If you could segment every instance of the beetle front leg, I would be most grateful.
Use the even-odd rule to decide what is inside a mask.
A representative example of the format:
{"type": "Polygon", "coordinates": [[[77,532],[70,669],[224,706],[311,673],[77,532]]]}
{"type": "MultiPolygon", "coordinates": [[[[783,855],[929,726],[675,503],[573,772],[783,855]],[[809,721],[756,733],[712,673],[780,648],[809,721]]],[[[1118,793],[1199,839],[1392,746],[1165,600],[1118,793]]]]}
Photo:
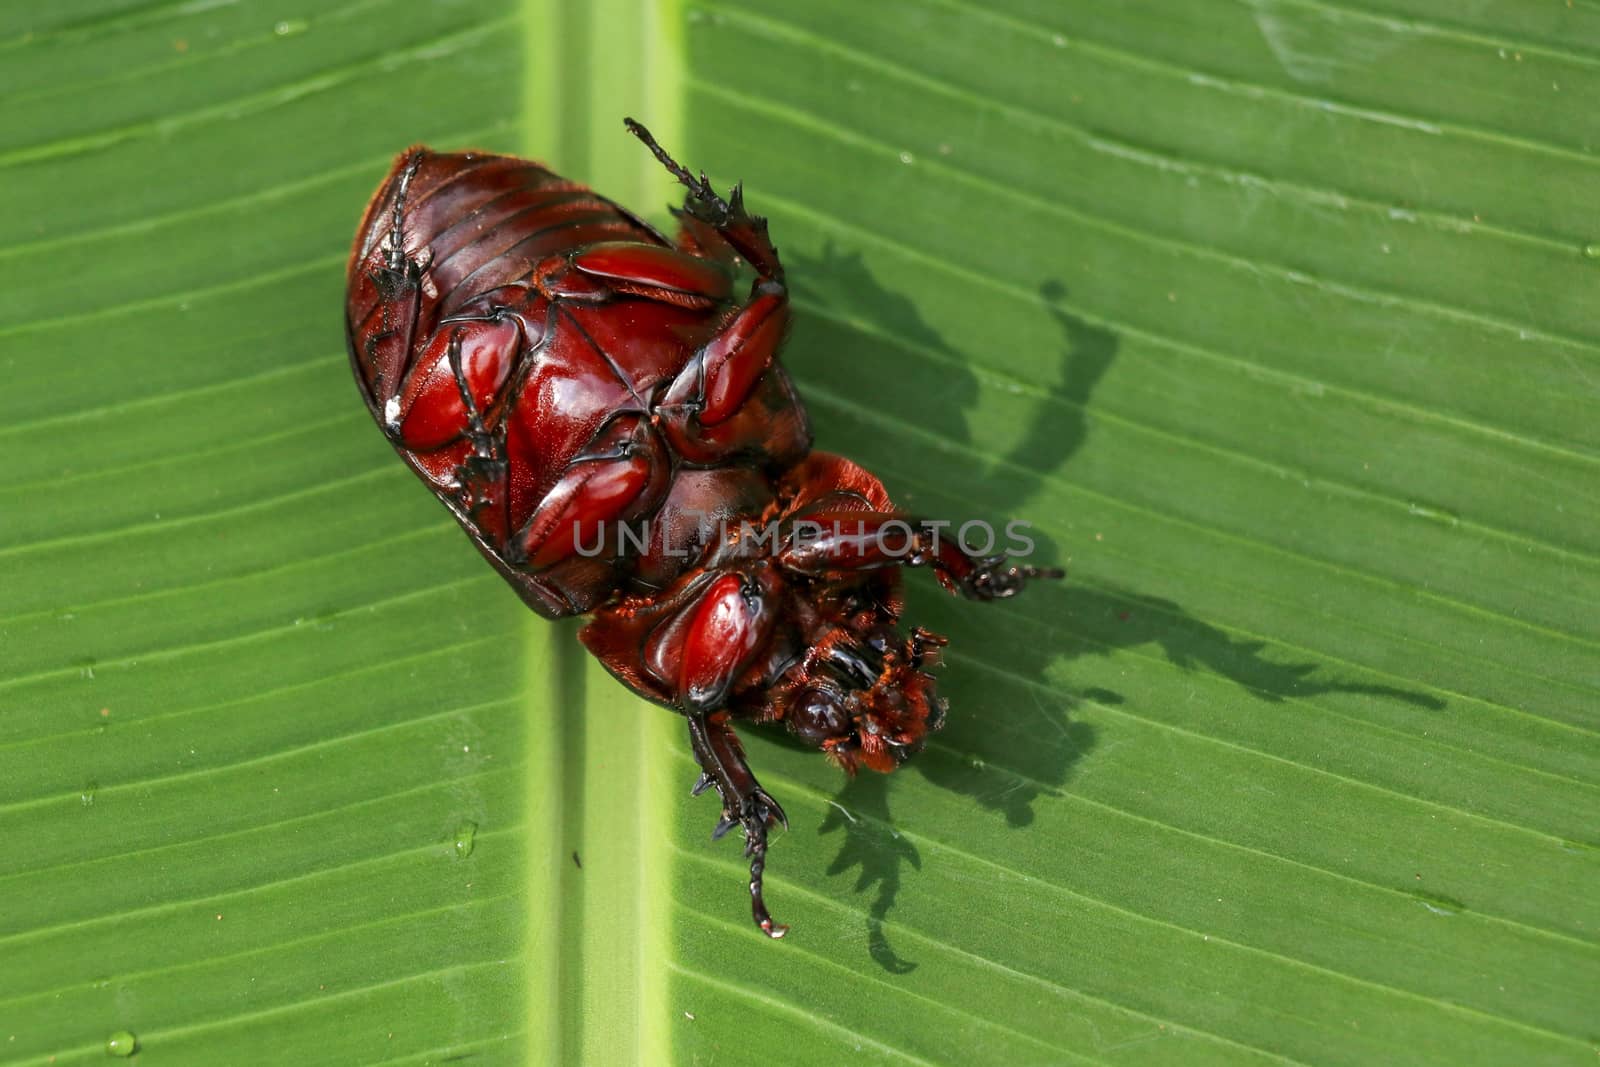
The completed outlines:
{"type": "Polygon", "coordinates": [[[896,513],[841,510],[805,514],[793,520],[780,543],[776,561],[785,568],[808,576],[900,566],[929,566],[947,590],[979,601],[1013,597],[1032,579],[1059,579],[1065,575],[1063,569],[1015,563],[1004,553],[983,557],[971,555],[952,539],[940,536],[940,523],[908,519],[896,513]]]}
{"type": "Polygon", "coordinates": [[[688,719],[691,743],[702,773],[692,792],[696,796],[710,786],[716,789],[723,805],[722,818],[713,832],[713,839],[718,839],[737,824],[745,834],[745,855],[750,858],[750,889],[753,919],[761,930],[774,939],[784,937],[789,927],[774,922],[764,903],[763,886],[768,829],[774,824],[789,825],[781,807],[761,786],[750,770],[737,737],[727,723],[726,713],[712,715],[690,714],[688,719]]]}
{"type": "Polygon", "coordinates": [[[750,888],[754,921],[769,937],[782,937],[787,928],[773,923],[763,901],[763,883],[768,827],[775,822],[788,825],[783,811],[751,774],[736,736],[727,723],[727,712],[722,710],[738,678],[765,651],[775,627],[779,585],[773,568],[759,563],[749,572],[733,571],[716,578],[683,617],[688,624],[681,630],[668,629],[679,662],[678,703],[687,711],[692,744],[703,772],[694,793],[714,785],[723,803],[722,818],[712,835],[716,840],[737,824],[743,829],[750,865],[750,888]]]}

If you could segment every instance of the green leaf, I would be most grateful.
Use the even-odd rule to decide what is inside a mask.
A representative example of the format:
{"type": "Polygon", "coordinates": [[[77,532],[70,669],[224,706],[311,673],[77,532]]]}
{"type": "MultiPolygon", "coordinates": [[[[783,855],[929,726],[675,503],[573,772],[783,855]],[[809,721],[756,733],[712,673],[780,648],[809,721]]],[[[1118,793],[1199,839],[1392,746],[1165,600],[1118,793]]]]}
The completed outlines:
{"type": "Polygon", "coordinates": [[[873,0],[519,3],[78,0],[0,11],[0,664],[0,1064],[99,1063],[134,1046],[133,1063],[1563,1064],[1593,1062],[1600,969],[1600,335],[1592,312],[1600,279],[1600,8],[1429,0],[873,0]],[[750,925],[737,844],[708,842],[716,801],[686,796],[696,772],[677,718],[627,696],[559,626],[532,618],[372,429],[348,374],[341,323],[343,257],[362,206],[395,152],[414,142],[531,153],[660,218],[673,184],[620,129],[623,113],[650,121],[667,146],[769,215],[801,308],[787,353],[824,447],[868,465],[908,509],[952,519],[1019,520],[1070,579],[997,605],[968,605],[910,574],[907,620],[949,635],[949,723],[911,767],[847,781],[818,756],[746,730],[751,763],[791,816],[770,855],[768,901],[792,934],[770,944],[750,925]]]}

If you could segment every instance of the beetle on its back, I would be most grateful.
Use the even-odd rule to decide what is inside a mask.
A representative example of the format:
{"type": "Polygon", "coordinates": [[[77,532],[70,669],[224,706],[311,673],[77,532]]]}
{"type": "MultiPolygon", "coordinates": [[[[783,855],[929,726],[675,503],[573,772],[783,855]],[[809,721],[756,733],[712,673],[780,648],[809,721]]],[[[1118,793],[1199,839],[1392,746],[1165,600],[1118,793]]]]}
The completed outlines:
{"type": "Polygon", "coordinates": [[[714,836],[740,826],[751,862],[752,913],[763,932],[781,937],[761,898],[767,831],[784,813],[750,773],[730,721],[777,722],[848,769],[892,770],[919,749],[945,713],[929,673],[945,640],[923,629],[900,633],[899,566],[928,566],[948,589],[979,600],[1011,596],[1032,577],[1058,577],[1059,571],[970,556],[928,524],[899,514],[878,479],[846,459],[813,451],[804,407],[777,357],[790,319],[783,268],[763,219],[745,212],[738,186],[726,200],[666,155],[641,125],[627,126],[688,189],[676,245],[623,208],[531,162],[487,154],[442,155],[418,147],[402,154],[366,211],[349,263],[346,314],[351,359],[368,408],[398,452],[450,509],[485,556],[534,610],[549,618],[592,613],[579,638],[635,693],[684,713],[702,775],[694,791],[715,787],[724,808],[714,836]],[[744,300],[734,294],[734,273],[742,260],[757,276],[744,300]]]}

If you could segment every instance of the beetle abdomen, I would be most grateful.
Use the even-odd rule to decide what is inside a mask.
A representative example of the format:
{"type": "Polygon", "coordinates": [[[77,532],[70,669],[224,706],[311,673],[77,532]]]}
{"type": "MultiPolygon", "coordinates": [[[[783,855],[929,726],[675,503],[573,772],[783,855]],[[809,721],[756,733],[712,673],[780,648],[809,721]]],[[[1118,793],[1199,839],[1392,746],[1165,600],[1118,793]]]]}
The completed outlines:
{"type": "MultiPolygon", "coordinates": [[[[526,276],[539,261],[550,255],[600,241],[630,240],[662,245],[660,235],[609,200],[532,162],[481,153],[440,154],[418,147],[400,157],[416,161],[406,186],[402,248],[409,256],[421,257],[427,271],[415,333],[427,337],[441,316],[452,314],[478,296],[526,276]]],[[[378,286],[361,269],[390,236],[396,198],[408,169],[398,164],[367,208],[349,270],[351,326],[358,335],[370,331],[380,311],[378,286]]]]}

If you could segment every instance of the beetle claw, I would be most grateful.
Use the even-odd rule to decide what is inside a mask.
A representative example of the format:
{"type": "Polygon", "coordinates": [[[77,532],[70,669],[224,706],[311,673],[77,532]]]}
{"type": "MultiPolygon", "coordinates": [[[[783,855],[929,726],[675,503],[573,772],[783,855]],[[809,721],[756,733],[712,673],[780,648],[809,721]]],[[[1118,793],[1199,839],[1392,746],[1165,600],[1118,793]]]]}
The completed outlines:
{"type": "Polygon", "coordinates": [[[698,793],[709,787],[715,787],[722,801],[721,817],[712,832],[713,840],[720,839],[737,825],[744,833],[744,856],[749,859],[752,917],[759,928],[769,937],[780,938],[788,928],[773,921],[765,906],[763,895],[764,870],[769,828],[776,825],[788,826],[786,814],[776,800],[757,782],[746,764],[736,738],[723,719],[702,715],[690,715],[689,720],[691,742],[703,772],[693,790],[698,793]]]}
{"type": "Polygon", "coordinates": [[[690,793],[691,797],[697,797],[713,785],[713,780],[709,774],[703,772],[698,779],[692,788],[690,793]]]}
{"type": "Polygon", "coordinates": [[[984,600],[1004,599],[1014,596],[1023,589],[1029,580],[1041,578],[1054,580],[1065,576],[1062,568],[1012,564],[1007,567],[1008,559],[1004,554],[979,560],[976,568],[960,581],[962,592],[971,599],[984,600]]]}
{"type": "Polygon", "coordinates": [[[726,228],[732,215],[729,204],[714,192],[708,184],[697,190],[691,187],[691,193],[686,199],[685,208],[690,215],[718,230],[726,228]]]}
{"type": "Polygon", "coordinates": [[[742,798],[739,822],[745,833],[744,856],[750,860],[750,888],[753,919],[762,932],[774,939],[783,938],[789,927],[774,922],[765,906],[763,893],[765,857],[768,845],[768,830],[771,825],[780,824],[787,828],[787,819],[780,806],[762,787],[756,786],[754,790],[742,798]]]}
{"type": "Polygon", "coordinates": [[[754,828],[746,821],[746,841],[745,856],[750,859],[750,877],[749,888],[751,896],[752,917],[762,932],[772,939],[781,939],[787,932],[789,927],[774,922],[766,907],[763,894],[765,857],[767,846],[767,813],[765,809],[756,819],[754,828]]]}
{"type": "Polygon", "coordinates": [[[774,825],[782,825],[786,831],[789,827],[786,814],[776,800],[761,787],[757,786],[753,793],[747,798],[746,802],[753,814],[759,815],[760,821],[763,828],[774,825]]]}

